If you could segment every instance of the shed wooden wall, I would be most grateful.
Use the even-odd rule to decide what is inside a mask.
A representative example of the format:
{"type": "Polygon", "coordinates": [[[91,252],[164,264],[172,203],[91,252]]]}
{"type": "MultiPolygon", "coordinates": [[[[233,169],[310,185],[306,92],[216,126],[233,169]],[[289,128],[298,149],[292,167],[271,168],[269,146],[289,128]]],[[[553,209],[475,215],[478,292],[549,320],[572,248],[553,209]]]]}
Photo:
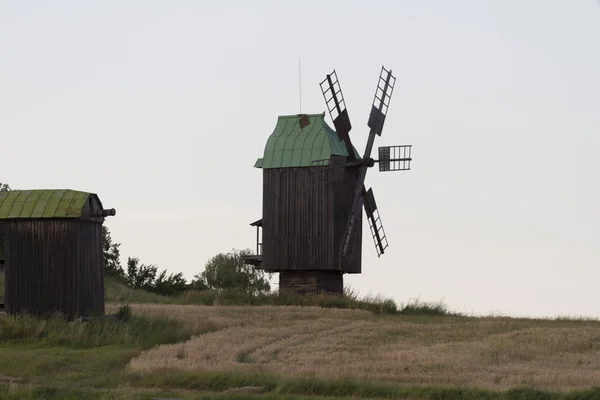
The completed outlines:
{"type": "Polygon", "coordinates": [[[263,174],[263,256],[261,268],[272,272],[305,270],[318,271],[340,271],[344,273],[361,273],[362,217],[358,226],[357,245],[354,249],[351,261],[340,265],[340,249],[342,237],[352,205],[352,195],[357,176],[357,170],[344,170],[335,182],[336,174],[335,169],[302,167],[296,168],[264,169],[263,174]]]}
{"type": "Polygon", "coordinates": [[[28,219],[0,221],[0,234],[4,233],[5,243],[5,278],[6,282],[5,305],[8,313],[28,313],[40,316],[60,312],[69,318],[104,314],[104,285],[101,223],[71,219],[28,219]]]}

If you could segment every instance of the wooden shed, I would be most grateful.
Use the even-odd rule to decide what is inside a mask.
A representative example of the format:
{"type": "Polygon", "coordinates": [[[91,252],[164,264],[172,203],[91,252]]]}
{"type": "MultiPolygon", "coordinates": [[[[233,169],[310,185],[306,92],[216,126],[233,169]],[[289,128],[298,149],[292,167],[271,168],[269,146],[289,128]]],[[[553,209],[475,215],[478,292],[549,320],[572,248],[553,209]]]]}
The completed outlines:
{"type": "Polygon", "coordinates": [[[11,314],[25,313],[37,316],[46,316],[59,313],[70,319],[104,314],[104,295],[102,227],[105,217],[117,214],[114,209],[104,209],[100,200],[96,194],[71,190],[19,190],[0,193],[0,250],[0,264],[4,264],[5,280],[5,310],[11,314]]]}
{"type": "MultiPolygon", "coordinates": [[[[319,114],[279,116],[276,127],[268,139],[262,157],[257,160],[255,167],[263,169],[263,191],[262,220],[257,221],[262,227],[261,255],[257,255],[259,260],[247,260],[267,272],[279,272],[279,290],[291,290],[302,293],[324,292],[343,293],[343,273],[361,273],[361,247],[357,247],[349,261],[342,261],[339,250],[344,232],[352,207],[353,194],[358,176],[358,169],[337,169],[326,166],[337,161],[345,162],[348,155],[345,144],[325,121],[325,113],[319,114]],[[319,160],[325,160],[327,165],[319,166],[319,160]]],[[[358,222],[356,241],[362,241],[362,221],[358,222]]]]}

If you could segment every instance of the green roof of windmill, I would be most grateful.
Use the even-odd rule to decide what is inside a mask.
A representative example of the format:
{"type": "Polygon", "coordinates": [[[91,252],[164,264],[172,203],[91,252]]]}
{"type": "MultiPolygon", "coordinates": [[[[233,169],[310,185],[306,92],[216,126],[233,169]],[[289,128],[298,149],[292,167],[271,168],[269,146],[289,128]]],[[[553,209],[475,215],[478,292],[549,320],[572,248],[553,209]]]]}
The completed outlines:
{"type": "MultiPolygon", "coordinates": [[[[269,137],[265,146],[263,157],[258,159],[255,164],[255,168],[274,168],[305,167],[310,166],[313,161],[329,159],[332,155],[341,156],[349,156],[344,143],[333,129],[328,126],[324,119],[326,114],[308,114],[279,116],[275,129],[269,137]]],[[[354,148],[357,159],[360,157],[354,148]]]]}
{"type": "Polygon", "coordinates": [[[27,218],[78,218],[82,216],[82,211],[86,201],[92,193],[70,190],[15,190],[0,193],[0,219],[27,218]]]}

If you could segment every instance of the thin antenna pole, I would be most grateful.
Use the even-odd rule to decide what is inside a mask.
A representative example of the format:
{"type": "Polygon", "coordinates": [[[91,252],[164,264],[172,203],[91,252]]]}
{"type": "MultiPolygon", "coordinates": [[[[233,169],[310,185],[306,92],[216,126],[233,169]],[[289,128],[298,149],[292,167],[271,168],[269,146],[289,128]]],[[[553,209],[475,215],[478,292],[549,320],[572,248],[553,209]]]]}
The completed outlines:
{"type": "Polygon", "coordinates": [[[299,107],[300,111],[299,113],[301,114],[302,101],[301,84],[301,65],[300,52],[299,55],[298,61],[299,73],[299,107]]]}

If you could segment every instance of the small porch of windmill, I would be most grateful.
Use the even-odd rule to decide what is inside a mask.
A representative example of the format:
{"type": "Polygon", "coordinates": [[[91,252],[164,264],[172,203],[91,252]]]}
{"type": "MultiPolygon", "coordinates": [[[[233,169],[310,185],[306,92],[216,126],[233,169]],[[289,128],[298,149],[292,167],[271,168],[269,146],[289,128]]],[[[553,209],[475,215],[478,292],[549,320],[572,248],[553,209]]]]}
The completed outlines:
{"type": "MultiPolygon", "coordinates": [[[[279,270],[270,270],[266,272],[274,272],[278,273],[280,293],[284,293],[289,292],[297,294],[316,294],[320,293],[335,294],[339,294],[343,293],[343,275],[337,271],[315,270],[294,270],[283,269],[279,270]]],[[[255,254],[243,256],[243,260],[248,264],[252,265],[257,269],[262,269],[262,237],[261,233],[262,227],[262,218],[249,225],[256,228],[256,247],[255,254]]]]}

